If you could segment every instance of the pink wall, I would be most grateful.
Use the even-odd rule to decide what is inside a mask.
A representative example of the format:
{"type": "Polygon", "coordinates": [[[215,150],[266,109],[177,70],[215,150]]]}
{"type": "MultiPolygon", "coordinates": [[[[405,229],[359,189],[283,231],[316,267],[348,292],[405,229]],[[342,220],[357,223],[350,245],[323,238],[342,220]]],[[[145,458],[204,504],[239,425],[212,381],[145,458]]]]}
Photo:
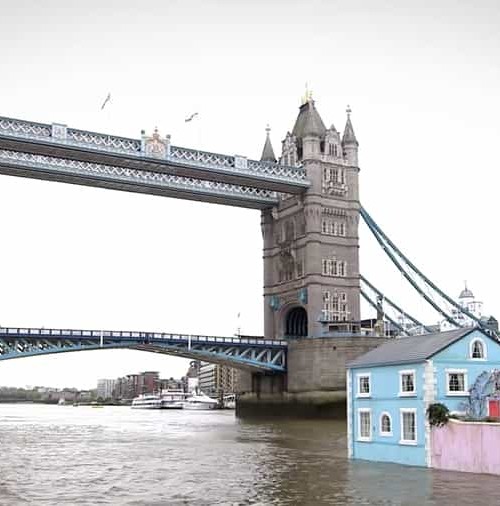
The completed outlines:
{"type": "Polygon", "coordinates": [[[432,442],[431,453],[432,467],[440,469],[500,475],[500,423],[479,423],[450,420],[446,426],[439,428],[432,428],[431,434],[432,442]]]}

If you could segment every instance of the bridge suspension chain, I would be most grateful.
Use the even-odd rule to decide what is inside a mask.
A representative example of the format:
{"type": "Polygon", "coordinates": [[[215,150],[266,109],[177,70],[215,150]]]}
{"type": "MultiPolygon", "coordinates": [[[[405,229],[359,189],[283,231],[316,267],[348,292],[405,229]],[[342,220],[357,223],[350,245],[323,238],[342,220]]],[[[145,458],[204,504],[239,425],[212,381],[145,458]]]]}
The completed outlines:
{"type": "Polygon", "coordinates": [[[412,335],[405,323],[407,321],[411,322],[415,327],[420,329],[425,333],[429,333],[432,331],[415,317],[414,317],[394,302],[371,283],[362,275],[360,275],[361,287],[361,294],[369,304],[377,310],[383,309],[384,313],[384,317],[389,321],[402,333],[406,335],[412,335]],[[388,310],[395,314],[395,319],[388,315],[388,310]],[[403,323],[397,323],[396,319],[402,322],[403,323]]]}
{"type": "Polygon", "coordinates": [[[363,207],[361,207],[360,212],[361,216],[381,247],[404,277],[419,294],[428,303],[452,325],[456,327],[463,327],[463,324],[456,319],[453,314],[463,314],[478,324],[481,328],[485,329],[484,323],[469,311],[456,302],[441,290],[412,263],[387,236],[363,207]],[[436,302],[435,298],[440,299],[440,303],[436,302]],[[455,311],[449,311],[451,306],[455,311]],[[423,287],[419,286],[423,283],[423,287]]]}

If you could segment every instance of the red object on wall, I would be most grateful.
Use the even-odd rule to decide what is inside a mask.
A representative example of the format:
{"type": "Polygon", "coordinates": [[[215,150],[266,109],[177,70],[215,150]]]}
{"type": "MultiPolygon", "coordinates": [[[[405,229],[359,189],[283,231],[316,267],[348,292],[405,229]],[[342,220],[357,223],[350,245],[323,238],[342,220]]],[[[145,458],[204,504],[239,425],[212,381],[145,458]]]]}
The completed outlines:
{"type": "Polygon", "coordinates": [[[500,400],[489,400],[489,416],[492,417],[500,417],[500,400]]]}

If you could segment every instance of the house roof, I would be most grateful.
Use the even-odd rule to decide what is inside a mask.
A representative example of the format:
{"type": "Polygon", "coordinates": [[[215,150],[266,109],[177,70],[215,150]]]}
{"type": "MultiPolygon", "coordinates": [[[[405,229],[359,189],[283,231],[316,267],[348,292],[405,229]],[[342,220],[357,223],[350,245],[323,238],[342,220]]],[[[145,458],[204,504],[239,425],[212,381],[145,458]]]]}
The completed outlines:
{"type": "Polygon", "coordinates": [[[371,366],[378,366],[421,362],[429,358],[473,331],[477,330],[487,336],[481,329],[468,327],[457,329],[445,332],[441,332],[424,335],[405,337],[393,339],[370,351],[360,356],[347,364],[347,367],[352,368],[371,366]]]}

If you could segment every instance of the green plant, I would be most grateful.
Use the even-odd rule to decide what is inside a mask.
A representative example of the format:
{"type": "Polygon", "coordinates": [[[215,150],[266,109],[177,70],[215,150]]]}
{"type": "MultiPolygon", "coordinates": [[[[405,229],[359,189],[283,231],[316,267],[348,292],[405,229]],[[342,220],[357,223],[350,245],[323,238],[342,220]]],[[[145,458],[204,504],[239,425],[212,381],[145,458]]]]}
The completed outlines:
{"type": "Polygon", "coordinates": [[[430,425],[438,427],[444,426],[448,421],[450,417],[449,409],[445,405],[441,403],[435,403],[428,406],[427,415],[430,425]]]}

